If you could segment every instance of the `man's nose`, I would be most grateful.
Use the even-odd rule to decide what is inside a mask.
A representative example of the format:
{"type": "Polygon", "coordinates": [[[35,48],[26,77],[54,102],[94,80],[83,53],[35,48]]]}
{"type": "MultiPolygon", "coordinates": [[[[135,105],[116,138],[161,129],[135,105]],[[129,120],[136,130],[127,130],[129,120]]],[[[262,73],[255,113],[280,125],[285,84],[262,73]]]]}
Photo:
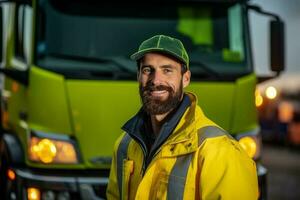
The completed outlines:
{"type": "Polygon", "coordinates": [[[153,84],[154,85],[160,85],[163,81],[164,78],[163,77],[162,73],[161,73],[157,71],[153,72],[151,79],[153,80],[151,81],[153,84]]]}

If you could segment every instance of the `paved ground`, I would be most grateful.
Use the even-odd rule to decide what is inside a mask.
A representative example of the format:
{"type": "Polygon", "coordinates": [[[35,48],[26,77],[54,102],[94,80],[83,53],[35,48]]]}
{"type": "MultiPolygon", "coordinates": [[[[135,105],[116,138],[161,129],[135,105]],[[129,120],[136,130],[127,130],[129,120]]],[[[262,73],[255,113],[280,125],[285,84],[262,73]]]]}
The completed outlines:
{"type": "Polygon", "coordinates": [[[268,200],[300,200],[300,148],[295,150],[296,149],[291,149],[284,147],[280,147],[265,145],[263,151],[262,159],[264,164],[268,169],[269,174],[268,175],[268,200]]]}

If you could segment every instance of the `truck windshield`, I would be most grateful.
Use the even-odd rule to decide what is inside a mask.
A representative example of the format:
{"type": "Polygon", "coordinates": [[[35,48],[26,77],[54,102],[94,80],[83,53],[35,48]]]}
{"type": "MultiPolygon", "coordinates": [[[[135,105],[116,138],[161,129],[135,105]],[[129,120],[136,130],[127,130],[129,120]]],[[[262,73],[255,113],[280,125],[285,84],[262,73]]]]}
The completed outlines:
{"type": "Polygon", "coordinates": [[[136,79],[136,63],[129,59],[130,55],[135,52],[142,41],[154,35],[163,34],[178,38],[184,43],[189,54],[191,63],[190,67],[193,79],[221,79],[226,76],[237,77],[251,72],[247,59],[246,43],[243,22],[242,7],[238,4],[205,4],[181,2],[173,3],[164,1],[144,3],[140,4],[136,2],[119,3],[111,1],[87,0],[39,0],[37,8],[38,14],[36,23],[35,64],[40,67],[60,73],[68,77],[74,78],[126,80],[136,79]]]}

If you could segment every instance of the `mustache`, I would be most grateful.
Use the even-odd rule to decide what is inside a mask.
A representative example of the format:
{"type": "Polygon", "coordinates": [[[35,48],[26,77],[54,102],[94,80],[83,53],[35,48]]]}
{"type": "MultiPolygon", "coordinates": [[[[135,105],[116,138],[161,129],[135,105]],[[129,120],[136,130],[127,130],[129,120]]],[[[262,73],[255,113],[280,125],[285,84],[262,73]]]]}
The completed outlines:
{"type": "Polygon", "coordinates": [[[157,85],[147,84],[147,85],[143,87],[142,85],[141,88],[142,92],[148,92],[157,91],[161,91],[165,90],[169,92],[172,92],[173,90],[171,87],[163,85],[157,85]]]}

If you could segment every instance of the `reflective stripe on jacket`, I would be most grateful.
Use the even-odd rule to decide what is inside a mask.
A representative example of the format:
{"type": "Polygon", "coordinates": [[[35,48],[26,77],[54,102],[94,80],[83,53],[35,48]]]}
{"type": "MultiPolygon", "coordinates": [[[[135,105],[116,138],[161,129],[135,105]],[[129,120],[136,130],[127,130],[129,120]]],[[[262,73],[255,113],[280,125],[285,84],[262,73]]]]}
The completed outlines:
{"type": "Polygon", "coordinates": [[[183,199],[190,200],[196,199],[207,200],[235,200],[239,199],[248,200],[254,200],[258,198],[258,186],[255,162],[247,156],[236,140],[229,135],[206,117],[197,103],[196,97],[192,94],[188,94],[191,101],[191,106],[187,109],[173,132],[156,153],[149,165],[144,170],[144,152],[140,145],[131,137],[127,133],[123,133],[116,142],[115,147],[107,191],[107,197],[109,200],[116,199],[128,200],[134,199],[139,200],[158,199],[179,200],[183,199]]]}

